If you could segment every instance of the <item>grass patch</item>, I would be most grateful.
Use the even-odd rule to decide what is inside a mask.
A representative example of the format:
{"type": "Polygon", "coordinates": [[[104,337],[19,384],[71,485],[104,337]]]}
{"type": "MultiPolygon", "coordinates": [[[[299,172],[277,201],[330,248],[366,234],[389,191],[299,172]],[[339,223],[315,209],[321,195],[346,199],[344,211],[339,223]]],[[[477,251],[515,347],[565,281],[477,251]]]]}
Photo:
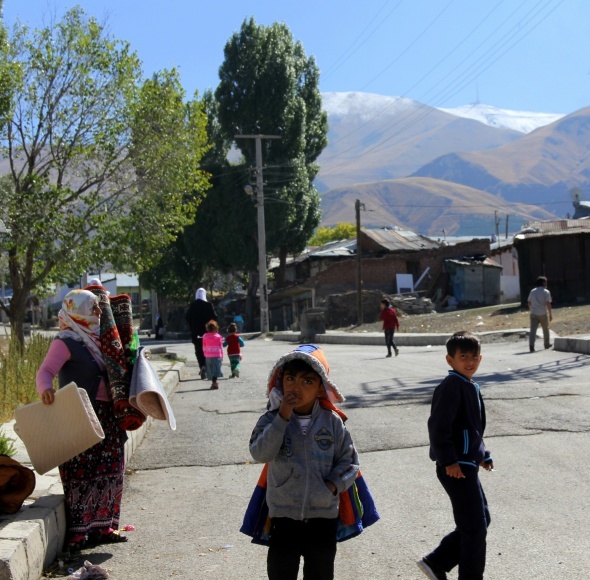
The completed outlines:
{"type": "Polygon", "coordinates": [[[0,422],[12,421],[14,410],[20,406],[39,400],[36,388],[35,376],[48,351],[52,339],[35,334],[26,342],[22,348],[17,339],[10,336],[0,337],[0,422]]]}

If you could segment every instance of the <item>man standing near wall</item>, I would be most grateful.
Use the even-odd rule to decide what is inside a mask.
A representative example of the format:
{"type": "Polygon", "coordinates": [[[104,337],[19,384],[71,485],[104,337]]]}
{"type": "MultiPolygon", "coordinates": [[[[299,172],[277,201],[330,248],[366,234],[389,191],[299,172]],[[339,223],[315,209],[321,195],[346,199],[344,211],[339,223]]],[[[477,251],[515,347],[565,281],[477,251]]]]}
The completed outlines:
{"type": "Polygon", "coordinates": [[[552,319],[551,295],[547,288],[547,278],[544,276],[538,276],[535,288],[530,291],[528,298],[528,306],[530,310],[530,325],[529,342],[530,352],[535,352],[535,342],[538,325],[541,324],[543,332],[544,344],[544,348],[547,349],[551,347],[549,329],[549,323],[552,319]]]}

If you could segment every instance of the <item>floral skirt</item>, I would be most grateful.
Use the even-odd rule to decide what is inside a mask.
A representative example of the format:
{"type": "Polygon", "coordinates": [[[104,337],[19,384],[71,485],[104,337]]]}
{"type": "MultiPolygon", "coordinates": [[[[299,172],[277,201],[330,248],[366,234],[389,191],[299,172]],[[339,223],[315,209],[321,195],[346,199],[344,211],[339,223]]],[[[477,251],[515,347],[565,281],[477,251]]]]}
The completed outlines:
{"type": "Polygon", "coordinates": [[[114,415],[112,402],[97,401],[95,407],[96,412],[105,434],[104,440],[58,467],[64,489],[67,530],[67,536],[89,533],[91,531],[106,531],[110,528],[118,530],[125,469],[124,446],[127,437],[126,432],[120,428],[114,415]]]}
{"type": "Polygon", "coordinates": [[[222,368],[222,359],[216,357],[214,358],[206,358],[206,371],[207,379],[210,380],[218,378],[223,377],[222,368]]]}

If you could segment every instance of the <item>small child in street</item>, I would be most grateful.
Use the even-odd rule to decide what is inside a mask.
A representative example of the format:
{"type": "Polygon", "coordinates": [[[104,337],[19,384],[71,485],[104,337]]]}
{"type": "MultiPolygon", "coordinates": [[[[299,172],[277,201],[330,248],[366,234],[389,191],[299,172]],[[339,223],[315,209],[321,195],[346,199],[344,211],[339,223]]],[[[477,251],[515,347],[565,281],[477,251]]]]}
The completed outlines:
{"type": "Polygon", "coordinates": [[[266,499],[270,521],[269,549],[267,559],[267,571],[269,580],[297,580],[301,556],[304,560],[304,579],[333,580],[339,518],[339,494],[349,488],[354,482],[359,470],[359,457],[335,403],[345,399],[329,377],[329,368],[322,349],[310,344],[300,346],[278,360],[270,374],[268,411],[257,422],[250,440],[250,451],[253,458],[268,465],[266,499]]]}
{"type": "Polygon", "coordinates": [[[486,497],[480,482],[478,472],[480,466],[490,472],[494,466],[489,451],[485,449],[483,438],[486,422],[485,409],[479,386],[472,379],[482,359],[480,340],[470,332],[462,331],[454,333],[446,344],[447,352],[446,361],[452,369],[449,374],[435,389],[428,424],[430,447],[430,458],[436,462],[436,475],[451,501],[456,528],[444,537],[437,548],[417,562],[419,569],[430,579],[447,579],[446,572],[459,565],[459,580],[482,580],[485,567],[487,529],[491,520],[486,497]]]}
{"type": "Polygon", "coordinates": [[[227,348],[227,352],[230,364],[231,372],[230,378],[239,378],[240,374],[241,348],[245,346],[243,339],[239,336],[237,324],[232,322],[227,329],[228,334],[223,342],[223,346],[227,348]]]}
{"type": "Polygon", "coordinates": [[[206,375],[209,380],[212,380],[211,389],[219,389],[217,379],[223,376],[221,365],[223,357],[223,338],[218,332],[218,326],[216,321],[210,320],[206,325],[207,332],[202,336],[203,351],[206,362],[206,375]]]}
{"type": "Polygon", "coordinates": [[[388,299],[382,299],[380,305],[380,318],[383,322],[383,329],[385,338],[385,342],[388,353],[385,357],[392,357],[392,348],[397,358],[399,351],[394,341],[394,336],[395,330],[399,330],[399,321],[395,310],[388,299]]]}

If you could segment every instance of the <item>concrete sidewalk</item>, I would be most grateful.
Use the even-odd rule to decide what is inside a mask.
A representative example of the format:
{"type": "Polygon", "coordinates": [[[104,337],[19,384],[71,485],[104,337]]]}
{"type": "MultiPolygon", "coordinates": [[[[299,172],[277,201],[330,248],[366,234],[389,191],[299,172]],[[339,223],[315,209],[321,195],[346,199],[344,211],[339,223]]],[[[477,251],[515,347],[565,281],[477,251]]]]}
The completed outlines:
{"type": "MultiPolygon", "coordinates": [[[[65,539],[66,527],[62,486],[57,467],[44,475],[36,474],[36,488],[16,515],[0,515],[0,580],[38,580],[42,575],[44,569],[54,561],[61,552],[65,539]]],[[[182,374],[184,363],[167,360],[152,360],[151,364],[158,373],[163,386],[168,394],[174,390],[182,374]]],[[[130,459],[146,434],[153,420],[150,416],[140,429],[128,433],[128,440],[125,445],[126,460],[130,459]]],[[[27,466],[32,467],[24,445],[14,431],[14,421],[3,425],[3,435],[13,438],[17,452],[14,459],[27,466]]],[[[149,349],[153,354],[166,353],[165,348],[156,347],[149,349]]]]}
{"type": "MultiPolygon", "coordinates": [[[[319,344],[341,344],[382,346],[384,342],[384,336],[382,332],[357,332],[335,331],[330,330],[323,334],[316,334],[312,342],[319,344]]],[[[425,346],[444,345],[451,334],[437,333],[422,333],[418,334],[402,333],[395,333],[395,342],[398,347],[411,346],[425,346]]],[[[590,354],[590,335],[578,335],[570,337],[560,337],[550,330],[553,349],[557,351],[584,354],[590,354]]],[[[529,329],[525,328],[496,331],[490,331],[478,332],[477,329],[472,330],[481,338],[483,344],[508,340],[517,341],[524,341],[528,340],[529,329]]],[[[300,342],[301,336],[299,332],[287,331],[273,333],[273,340],[292,342],[300,342]]],[[[540,338],[542,346],[542,333],[538,331],[537,342],[540,338]]]]}
{"type": "MultiPolygon", "coordinates": [[[[61,551],[65,537],[65,519],[63,501],[63,492],[57,468],[43,476],[37,475],[37,485],[33,494],[18,513],[13,516],[0,516],[0,580],[38,580],[42,575],[44,569],[53,562],[61,551]]],[[[383,333],[359,333],[330,331],[322,335],[316,335],[314,342],[319,343],[365,345],[383,345],[383,333]]],[[[169,361],[152,361],[167,392],[171,393],[176,387],[183,373],[184,363],[169,361]]],[[[559,337],[552,335],[554,350],[590,355],[590,334],[571,337],[559,337]]],[[[395,338],[399,347],[443,345],[449,334],[410,334],[398,333],[395,338]]],[[[517,341],[527,341],[528,328],[479,333],[484,342],[517,341]]],[[[129,439],[126,445],[126,458],[130,459],[145,435],[151,423],[151,417],[140,430],[129,433],[129,439]]],[[[30,467],[30,462],[22,443],[12,432],[12,422],[4,425],[4,433],[16,439],[17,454],[15,459],[30,467]]],[[[273,334],[274,341],[299,342],[299,333],[282,332],[273,334]]],[[[155,355],[158,351],[158,346],[151,349],[155,355]]]]}

